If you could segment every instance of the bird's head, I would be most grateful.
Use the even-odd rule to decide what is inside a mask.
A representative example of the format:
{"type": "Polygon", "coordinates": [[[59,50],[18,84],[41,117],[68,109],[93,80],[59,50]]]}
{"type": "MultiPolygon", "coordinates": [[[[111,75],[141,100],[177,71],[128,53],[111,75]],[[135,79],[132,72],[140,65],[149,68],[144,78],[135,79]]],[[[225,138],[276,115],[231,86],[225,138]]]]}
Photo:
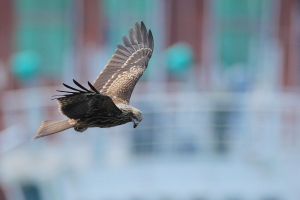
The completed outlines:
{"type": "Polygon", "coordinates": [[[134,123],[133,128],[136,128],[139,122],[141,122],[143,118],[141,111],[135,108],[133,108],[132,111],[132,122],[134,123]]]}

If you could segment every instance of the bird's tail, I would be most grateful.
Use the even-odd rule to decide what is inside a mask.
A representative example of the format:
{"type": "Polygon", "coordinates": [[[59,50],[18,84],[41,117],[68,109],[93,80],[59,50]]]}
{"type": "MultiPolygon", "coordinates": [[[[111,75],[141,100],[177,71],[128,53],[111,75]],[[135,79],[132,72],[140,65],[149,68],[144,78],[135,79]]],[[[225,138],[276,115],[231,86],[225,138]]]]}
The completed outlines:
{"type": "Polygon", "coordinates": [[[74,126],[69,123],[68,119],[64,120],[53,120],[43,121],[38,130],[38,132],[34,138],[31,139],[36,139],[42,137],[57,133],[70,128],[74,126]]]}

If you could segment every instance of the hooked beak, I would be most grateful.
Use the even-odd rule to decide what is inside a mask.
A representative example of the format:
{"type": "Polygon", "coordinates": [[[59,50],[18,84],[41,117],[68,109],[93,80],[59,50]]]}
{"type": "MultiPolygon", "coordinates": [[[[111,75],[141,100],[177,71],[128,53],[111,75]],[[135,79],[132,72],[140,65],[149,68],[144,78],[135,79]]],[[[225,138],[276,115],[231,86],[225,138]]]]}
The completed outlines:
{"type": "Polygon", "coordinates": [[[133,117],[132,120],[134,124],[133,123],[133,128],[136,128],[139,122],[135,119],[133,117]]]}

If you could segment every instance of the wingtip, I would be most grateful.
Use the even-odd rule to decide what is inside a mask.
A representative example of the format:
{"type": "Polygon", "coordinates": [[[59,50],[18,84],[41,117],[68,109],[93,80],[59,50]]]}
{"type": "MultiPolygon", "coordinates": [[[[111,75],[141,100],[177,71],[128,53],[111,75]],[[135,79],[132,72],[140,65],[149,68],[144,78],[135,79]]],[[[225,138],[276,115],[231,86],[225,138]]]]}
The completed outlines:
{"type": "Polygon", "coordinates": [[[143,21],[141,21],[141,28],[147,30],[145,25],[143,21]]]}
{"type": "Polygon", "coordinates": [[[150,38],[153,40],[153,35],[151,29],[149,29],[148,36],[150,38]]]}
{"type": "Polygon", "coordinates": [[[129,33],[130,34],[135,34],[135,32],[133,28],[131,27],[130,26],[129,33]]]}
{"type": "Polygon", "coordinates": [[[88,84],[93,91],[98,94],[100,94],[94,86],[88,81],[88,84]]]}
{"type": "Polygon", "coordinates": [[[149,28],[148,38],[149,44],[149,46],[153,52],[154,48],[154,41],[152,32],[149,28]]]}
{"type": "Polygon", "coordinates": [[[30,140],[35,140],[39,138],[41,138],[46,136],[48,135],[43,135],[38,133],[30,140]]]}
{"type": "Polygon", "coordinates": [[[124,44],[126,47],[125,43],[128,41],[129,41],[127,36],[124,34],[123,33],[122,39],[124,44]]]}
{"type": "Polygon", "coordinates": [[[81,86],[81,84],[74,79],[72,79],[74,84],[78,86],[79,88],[81,86]],[[80,86],[79,86],[79,85],[80,85],[80,86]]]}
{"type": "Polygon", "coordinates": [[[42,137],[37,135],[35,136],[30,140],[34,140],[39,138],[42,137]]]}

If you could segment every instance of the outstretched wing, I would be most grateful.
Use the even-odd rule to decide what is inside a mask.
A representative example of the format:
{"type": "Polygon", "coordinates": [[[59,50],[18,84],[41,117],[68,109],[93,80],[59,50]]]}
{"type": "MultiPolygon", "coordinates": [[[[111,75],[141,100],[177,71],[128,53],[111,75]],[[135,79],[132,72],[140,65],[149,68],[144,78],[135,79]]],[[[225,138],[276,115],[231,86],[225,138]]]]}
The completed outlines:
{"type": "Polygon", "coordinates": [[[88,82],[91,89],[89,90],[84,87],[73,79],[73,82],[81,89],[77,89],[65,84],[62,84],[73,91],[66,91],[56,90],[59,92],[63,92],[66,94],[60,95],[56,95],[55,99],[56,99],[59,105],[59,111],[70,119],[74,119],[76,120],[85,117],[96,110],[99,114],[104,113],[111,116],[118,115],[122,113],[122,112],[114,103],[109,96],[101,94],[96,90],[90,82],[88,82]]]}
{"type": "Polygon", "coordinates": [[[154,43],[152,33],[150,29],[148,33],[143,21],[140,26],[136,21],[135,26],[135,31],[130,27],[129,34],[129,40],[124,34],[123,38],[124,46],[118,43],[117,49],[112,57],[108,62],[104,69],[97,78],[93,84],[93,85],[101,94],[105,94],[111,97],[115,103],[123,103],[128,104],[133,90],[137,82],[147,67],[149,59],[151,58],[154,47],[154,43]]]}

